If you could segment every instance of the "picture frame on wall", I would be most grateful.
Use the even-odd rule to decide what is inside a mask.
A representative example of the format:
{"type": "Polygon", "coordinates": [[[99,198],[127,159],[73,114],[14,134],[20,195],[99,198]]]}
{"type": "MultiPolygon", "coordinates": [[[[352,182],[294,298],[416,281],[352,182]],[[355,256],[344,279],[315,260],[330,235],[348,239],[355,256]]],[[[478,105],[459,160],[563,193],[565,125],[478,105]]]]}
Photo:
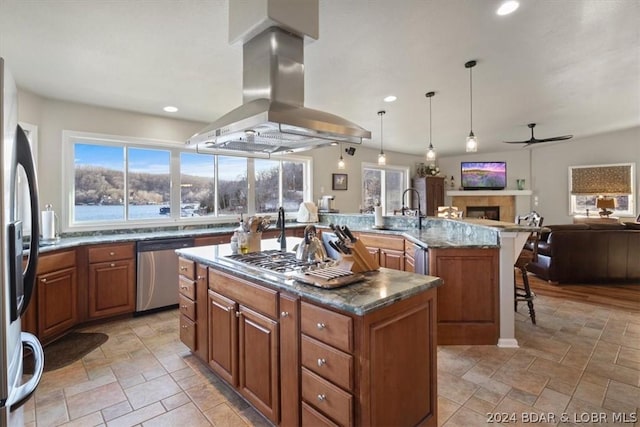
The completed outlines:
{"type": "Polygon", "coordinates": [[[336,173],[332,174],[332,190],[347,190],[348,188],[348,175],[346,174],[339,173],[336,173]]]}

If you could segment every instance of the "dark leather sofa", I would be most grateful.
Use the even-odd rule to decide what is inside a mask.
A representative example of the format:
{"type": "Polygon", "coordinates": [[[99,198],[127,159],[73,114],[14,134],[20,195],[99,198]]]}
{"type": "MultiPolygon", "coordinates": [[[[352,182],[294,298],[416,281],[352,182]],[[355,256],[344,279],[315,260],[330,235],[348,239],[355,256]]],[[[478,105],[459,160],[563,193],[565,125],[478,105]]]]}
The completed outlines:
{"type": "Polygon", "coordinates": [[[538,260],[527,265],[527,270],[548,281],[559,283],[631,282],[640,283],[640,224],[630,223],[626,224],[571,224],[546,226],[549,231],[542,233],[538,247],[538,260]]]}

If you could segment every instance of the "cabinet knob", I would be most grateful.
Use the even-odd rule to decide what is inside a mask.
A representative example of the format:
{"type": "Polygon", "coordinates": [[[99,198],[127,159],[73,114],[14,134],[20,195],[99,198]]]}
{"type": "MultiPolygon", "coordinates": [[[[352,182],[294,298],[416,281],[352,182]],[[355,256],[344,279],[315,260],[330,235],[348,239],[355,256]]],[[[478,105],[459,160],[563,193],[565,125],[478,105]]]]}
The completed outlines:
{"type": "Polygon", "coordinates": [[[109,253],[110,256],[114,256],[115,255],[115,251],[114,253],[113,251],[109,253]]]}
{"type": "Polygon", "coordinates": [[[240,312],[236,312],[235,315],[238,319],[240,316],[240,312]]]}
{"type": "Polygon", "coordinates": [[[322,402],[326,400],[326,395],[322,394],[318,394],[317,398],[319,402],[322,402]]]}
{"type": "Polygon", "coordinates": [[[182,271],[186,271],[187,269],[187,267],[181,266],[180,267],[181,272],[182,271]]]}
{"type": "Polygon", "coordinates": [[[321,322],[317,323],[317,326],[318,330],[322,330],[326,328],[326,325],[323,323],[319,323],[321,322]]]}
{"type": "Polygon", "coordinates": [[[110,263],[110,267],[115,267],[116,265],[114,263],[110,263]]]}
{"type": "Polygon", "coordinates": [[[232,306],[230,306],[228,307],[227,308],[228,311],[233,311],[234,309],[234,307],[232,306]]]}
{"type": "Polygon", "coordinates": [[[183,309],[186,309],[188,307],[185,305],[181,305],[182,310],[183,309]]]}
{"type": "Polygon", "coordinates": [[[42,278],[41,280],[44,284],[45,282],[46,284],[47,280],[46,278],[42,278]]]}
{"type": "Polygon", "coordinates": [[[197,276],[197,280],[204,280],[205,278],[205,276],[197,276]]]}
{"type": "Polygon", "coordinates": [[[189,288],[186,286],[180,286],[180,289],[185,290],[189,288]]]}
{"type": "Polygon", "coordinates": [[[289,312],[285,311],[282,311],[281,313],[281,317],[284,318],[289,317],[289,312]]]}
{"type": "Polygon", "coordinates": [[[183,329],[187,329],[189,327],[185,325],[182,326],[183,329]]]}
{"type": "Polygon", "coordinates": [[[317,361],[318,367],[321,367],[326,364],[326,359],[322,358],[319,358],[317,361]]]}

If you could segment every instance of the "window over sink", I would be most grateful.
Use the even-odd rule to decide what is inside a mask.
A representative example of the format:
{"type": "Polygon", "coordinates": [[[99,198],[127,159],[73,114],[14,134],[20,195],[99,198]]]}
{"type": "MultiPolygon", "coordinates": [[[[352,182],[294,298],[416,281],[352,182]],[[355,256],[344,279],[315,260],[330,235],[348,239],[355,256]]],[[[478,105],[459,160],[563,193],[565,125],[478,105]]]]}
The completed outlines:
{"type": "Polygon", "coordinates": [[[393,215],[395,211],[402,209],[402,194],[405,189],[409,187],[409,168],[397,166],[380,166],[363,162],[362,167],[362,195],[361,210],[364,212],[373,212],[375,206],[379,203],[382,207],[383,215],[393,215]]]}
{"type": "Polygon", "coordinates": [[[63,228],[68,231],[155,226],[235,221],[239,213],[250,214],[275,213],[280,205],[288,212],[297,212],[300,202],[310,200],[311,158],[298,156],[280,156],[269,159],[256,159],[248,157],[198,153],[186,148],[179,142],[153,141],[136,138],[63,131],[65,166],[63,170],[67,199],[61,213],[63,228]]]}

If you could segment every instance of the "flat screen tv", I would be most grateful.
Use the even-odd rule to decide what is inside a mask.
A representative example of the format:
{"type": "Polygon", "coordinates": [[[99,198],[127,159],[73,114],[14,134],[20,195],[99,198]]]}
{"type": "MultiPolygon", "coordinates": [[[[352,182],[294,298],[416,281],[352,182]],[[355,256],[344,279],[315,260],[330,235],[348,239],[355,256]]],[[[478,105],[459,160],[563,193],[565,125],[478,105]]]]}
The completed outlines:
{"type": "Polygon", "coordinates": [[[506,162],[461,162],[461,184],[464,190],[500,190],[506,188],[506,162]]]}

